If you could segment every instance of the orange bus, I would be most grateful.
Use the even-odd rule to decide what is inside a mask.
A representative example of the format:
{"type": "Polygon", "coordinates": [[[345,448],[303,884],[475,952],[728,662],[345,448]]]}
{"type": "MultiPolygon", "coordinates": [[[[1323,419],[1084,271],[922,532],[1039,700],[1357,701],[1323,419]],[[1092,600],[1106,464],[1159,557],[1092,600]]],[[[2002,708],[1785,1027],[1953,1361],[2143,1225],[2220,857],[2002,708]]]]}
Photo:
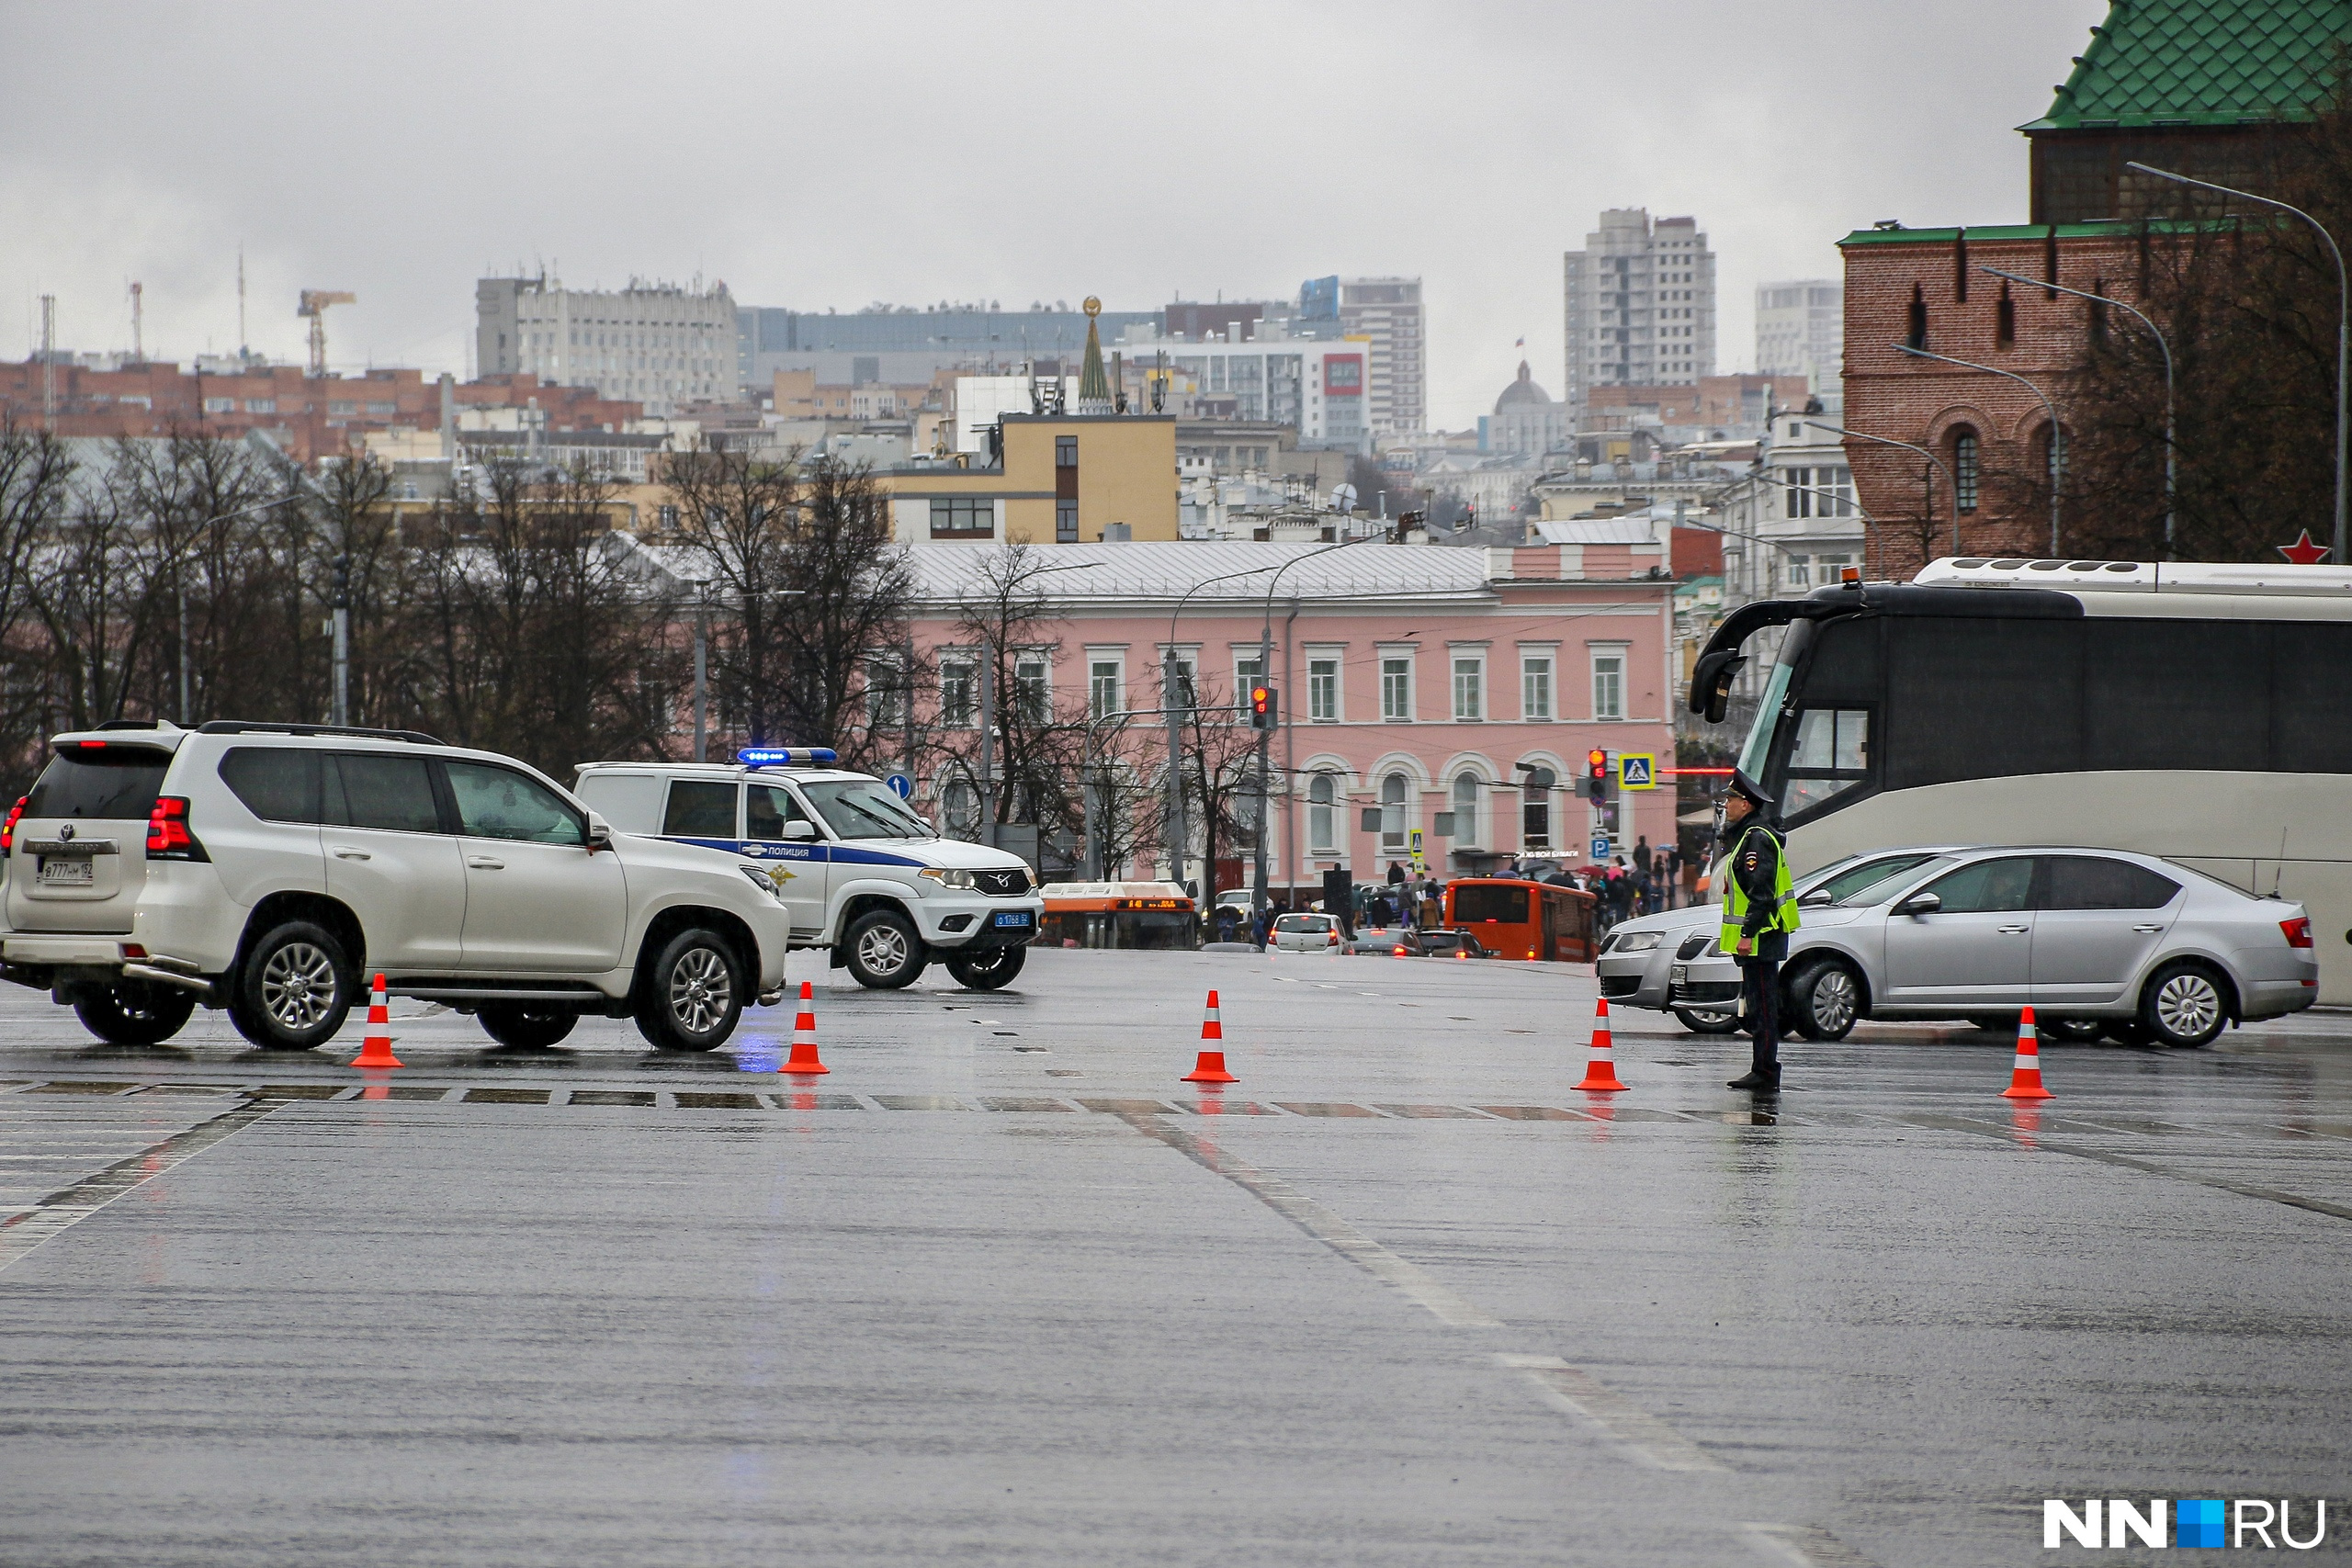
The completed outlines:
{"type": "Polygon", "coordinates": [[[1594,917],[1599,899],[1592,893],[1550,884],[1508,878],[1460,878],[1446,885],[1443,901],[1443,925],[1473,933],[1482,944],[1502,958],[1545,961],[1590,961],[1595,954],[1594,917]]]}
{"type": "Polygon", "coordinates": [[[1037,943],[1041,945],[1133,949],[1193,949],[1198,946],[1199,929],[1193,901],[1175,884],[1156,882],[1050,883],[1040,889],[1044,904],[1037,943]]]}

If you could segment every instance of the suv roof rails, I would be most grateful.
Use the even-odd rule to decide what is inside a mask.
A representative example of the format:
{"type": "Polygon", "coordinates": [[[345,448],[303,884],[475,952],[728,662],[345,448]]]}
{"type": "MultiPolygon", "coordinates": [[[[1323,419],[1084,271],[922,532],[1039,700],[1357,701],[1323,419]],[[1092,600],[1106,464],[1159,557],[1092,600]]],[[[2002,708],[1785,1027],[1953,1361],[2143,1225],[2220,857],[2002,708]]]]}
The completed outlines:
{"type": "Polygon", "coordinates": [[[199,727],[198,734],[278,733],[300,736],[340,736],[393,740],[424,745],[441,746],[447,744],[435,737],[419,731],[359,727],[256,721],[213,720],[199,727]]]}

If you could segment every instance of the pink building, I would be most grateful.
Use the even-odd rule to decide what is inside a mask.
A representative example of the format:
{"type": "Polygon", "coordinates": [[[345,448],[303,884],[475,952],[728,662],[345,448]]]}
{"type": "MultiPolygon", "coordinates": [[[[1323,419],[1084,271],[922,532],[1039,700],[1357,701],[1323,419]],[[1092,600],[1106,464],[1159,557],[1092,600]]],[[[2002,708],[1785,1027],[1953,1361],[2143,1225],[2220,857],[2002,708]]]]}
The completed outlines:
{"type": "MultiPolygon", "coordinates": [[[[1159,707],[1162,655],[1171,644],[1205,705],[1232,703],[1257,677],[1261,632],[1271,610],[1271,674],[1283,709],[1270,749],[1274,789],[1270,886],[1317,885],[1324,869],[1345,865],[1358,880],[1380,880],[1391,861],[1408,861],[1418,831],[1430,869],[1442,876],[1478,872],[1524,854],[1584,864],[1598,821],[1597,808],[1574,792],[1591,748],[1673,761],[1672,581],[1655,544],[1480,549],[1369,543],[1351,546],[1187,542],[1037,547],[1019,557],[1020,594],[1044,604],[1006,644],[1011,701],[1062,721],[1159,707]]],[[[1012,560],[1001,546],[911,545],[921,596],[915,639],[941,677],[942,739],[973,724],[976,657],[1012,560]]],[[[1675,795],[1669,778],[1654,790],[1624,792],[1618,848],[1674,841],[1675,795]]],[[[977,816],[967,765],[933,762],[916,782],[919,801],[954,829],[977,816]]],[[[1164,721],[1139,716],[1116,741],[1143,795],[1165,764],[1164,721]]],[[[1139,847],[1128,874],[1165,874],[1164,851],[1139,847]]],[[[1201,854],[1198,822],[1187,858],[1201,854]]]]}

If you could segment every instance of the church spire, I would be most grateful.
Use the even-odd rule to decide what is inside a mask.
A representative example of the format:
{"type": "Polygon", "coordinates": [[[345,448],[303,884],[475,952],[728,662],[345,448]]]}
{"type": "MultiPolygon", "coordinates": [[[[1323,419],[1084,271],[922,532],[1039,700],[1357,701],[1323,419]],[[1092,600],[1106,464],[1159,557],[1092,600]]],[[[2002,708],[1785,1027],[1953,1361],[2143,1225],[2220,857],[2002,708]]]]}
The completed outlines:
{"type": "Polygon", "coordinates": [[[1114,412],[1112,391],[1105,372],[1100,343],[1097,321],[1102,306],[1098,298],[1090,295],[1082,304],[1089,324],[1079,390],[1072,412],[1079,415],[1109,415],[1114,412]]]}

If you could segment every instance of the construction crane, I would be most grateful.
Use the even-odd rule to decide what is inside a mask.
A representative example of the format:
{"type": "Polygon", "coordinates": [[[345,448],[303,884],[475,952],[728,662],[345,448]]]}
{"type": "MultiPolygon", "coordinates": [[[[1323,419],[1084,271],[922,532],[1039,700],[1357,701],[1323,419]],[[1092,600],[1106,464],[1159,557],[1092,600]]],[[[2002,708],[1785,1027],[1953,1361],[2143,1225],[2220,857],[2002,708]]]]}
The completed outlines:
{"type": "Polygon", "coordinates": [[[305,289],[300,291],[298,316],[311,320],[309,375],[322,378],[327,373],[324,318],[326,309],[332,305],[356,303],[356,295],[351,292],[305,289]]]}

